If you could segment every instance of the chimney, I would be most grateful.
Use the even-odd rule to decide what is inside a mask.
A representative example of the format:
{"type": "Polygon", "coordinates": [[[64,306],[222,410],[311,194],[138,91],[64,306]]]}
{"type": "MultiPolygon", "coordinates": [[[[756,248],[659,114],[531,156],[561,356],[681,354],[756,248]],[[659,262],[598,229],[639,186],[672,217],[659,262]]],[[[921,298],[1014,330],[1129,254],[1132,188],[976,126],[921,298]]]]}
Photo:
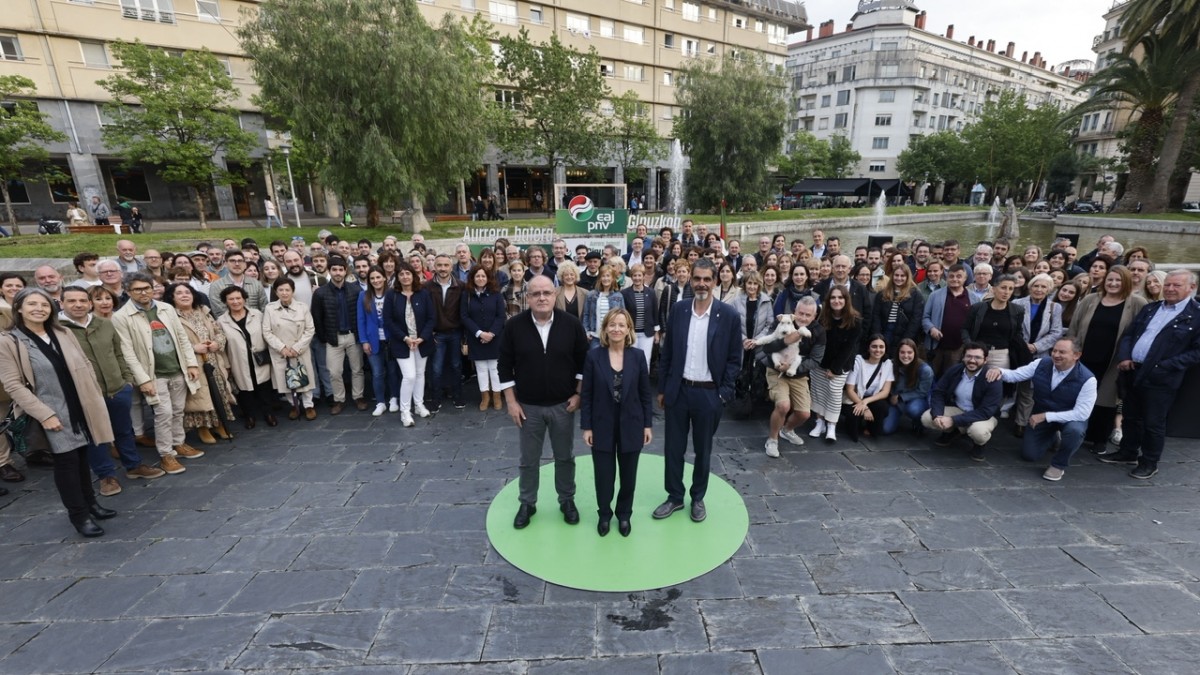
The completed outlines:
{"type": "Polygon", "coordinates": [[[916,15],[915,20],[915,28],[919,29],[924,30],[926,26],[926,21],[927,15],[925,11],[921,11],[916,15]]]}
{"type": "Polygon", "coordinates": [[[1071,75],[1071,70],[1069,66],[1067,66],[1063,68],[1062,76],[1065,77],[1069,78],[1071,75]]]}
{"type": "Polygon", "coordinates": [[[1028,52],[1027,50],[1023,52],[1021,61],[1023,62],[1021,63],[1027,63],[1028,61],[1028,52]]]}
{"type": "Polygon", "coordinates": [[[988,39],[986,47],[987,51],[991,52],[995,52],[995,39],[988,39]]]}
{"type": "Polygon", "coordinates": [[[954,35],[954,25],[950,24],[946,31],[945,38],[952,40],[954,35]]]}
{"type": "Polygon", "coordinates": [[[845,32],[851,32],[853,29],[853,23],[851,22],[846,24],[845,32]]]}
{"type": "Polygon", "coordinates": [[[1040,51],[1035,51],[1035,52],[1030,62],[1031,65],[1035,67],[1041,67],[1040,60],[1041,62],[1041,55],[1040,51]]]}
{"type": "Polygon", "coordinates": [[[807,27],[806,34],[806,42],[813,40],[813,28],[811,25],[807,27]]]}
{"type": "Polygon", "coordinates": [[[1005,52],[1005,56],[1009,58],[1013,57],[1015,50],[1015,43],[1010,41],[1007,45],[1005,52]]]}
{"type": "Polygon", "coordinates": [[[972,34],[972,36],[970,36],[968,40],[968,44],[971,48],[976,46],[975,42],[975,38],[972,34]]]}
{"type": "Polygon", "coordinates": [[[823,38],[832,36],[834,31],[834,20],[827,20],[829,21],[822,22],[819,27],[818,37],[823,38]]]}

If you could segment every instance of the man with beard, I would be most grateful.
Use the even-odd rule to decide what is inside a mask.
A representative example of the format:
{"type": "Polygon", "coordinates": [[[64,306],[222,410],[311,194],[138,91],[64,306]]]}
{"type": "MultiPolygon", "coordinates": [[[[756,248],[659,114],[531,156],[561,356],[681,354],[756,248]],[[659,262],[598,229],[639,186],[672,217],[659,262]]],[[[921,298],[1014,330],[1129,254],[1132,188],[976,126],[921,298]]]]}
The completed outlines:
{"type": "Polygon", "coordinates": [[[922,415],[922,423],[925,428],[938,430],[942,432],[936,442],[939,447],[948,447],[957,435],[965,432],[973,443],[970,455],[974,461],[984,461],[986,447],[997,424],[996,415],[999,411],[1003,396],[1002,385],[999,381],[993,382],[982,376],[986,363],[988,348],[981,343],[970,342],[964,345],[962,363],[949,369],[936,383],[931,393],[931,407],[922,415]]]}

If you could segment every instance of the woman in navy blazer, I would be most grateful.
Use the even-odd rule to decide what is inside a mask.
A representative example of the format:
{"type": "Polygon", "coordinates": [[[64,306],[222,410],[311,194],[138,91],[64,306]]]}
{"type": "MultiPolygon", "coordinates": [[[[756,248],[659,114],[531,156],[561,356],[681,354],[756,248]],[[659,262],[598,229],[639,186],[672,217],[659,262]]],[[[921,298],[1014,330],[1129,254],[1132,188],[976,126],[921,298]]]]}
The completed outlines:
{"type": "Polygon", "coordinates": [[[498,366],[500,338],[506,318],[506,304],[500,292],[498,282],[491,269],[476,265],[469,273],[467,287],[461,295],[460,313],[468,349],[468,357],[474,362],[481,395],[480,411],[487,410],[490,402],[494,404],[494,409],[500,410],[502,406],[502,397],[498,372],[498,366]]]}
{"type": "Polygon", "coordinates": [[[400,402],[401,422],[406,427],[414,427],[413,412],[422,417],[428,417],[430,413],[423,403],[424,379],[427,359],[434,351],[433,331],[436,319],[431,296],[421,286],[412,267],[402,261],[398,266],[393,292],[386,295],[384,310],[385,333],[388,337],[390,349],[401,370],[400,402]],[[409,312],[411,307],[411,322],[409,312]]]}
{"type": "Polygon", "coordinates": [[[620,535],[629,536],[638,462],[641,449],[652,440],[652,395],[645,355],[634,346],[633,319],[625,309],[614,309],[606,315],[600,330],[601,349],[589,349],[584,365],[581,394],[581,425],[584,441],[592,450],[599,519],[597,529],[600,536],[608,535],[613,512],[612,501],[619,468],[620,485],[615,508],[620,535]]]}

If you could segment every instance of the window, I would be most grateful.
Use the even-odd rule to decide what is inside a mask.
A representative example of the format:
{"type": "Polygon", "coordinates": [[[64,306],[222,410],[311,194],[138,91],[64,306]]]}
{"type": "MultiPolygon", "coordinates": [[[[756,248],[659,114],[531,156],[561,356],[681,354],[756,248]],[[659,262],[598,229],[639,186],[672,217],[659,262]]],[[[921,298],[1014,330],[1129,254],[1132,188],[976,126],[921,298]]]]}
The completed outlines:
{"type": "Polygon", "coordinates": [[[707,16],[710,21],[717,21],[717,10],[713,7],[709,7],[707,11],[707,16]]]}
{"type": "Polygon", "coordinates": [[[886,162],[871,162],[869,165],[869,172],[874,173],[881,173],[886,172],[886,162]]]}
{"type": "Polygon", "coordinates": [[[848,113],[837,113],[834,118],[834,128],[844,128],[847,126],[848,118],[848,113]]]}
{"type": "Polygon", "coordinates": [[[880,45],[880,50],[894,50],[898,49],[898,41],[882,41],[880,45]]]}
{"type": "Polygon", "coordinates": [[[631,42],[637,44],[643,44],[644,40],[644,29],[639,26],[631,26],[627,25],[623,27],[623,37],[625,41],[631,42]]]}
{"type": "Polygon", "coordinates": [[[196,0],[198,18],[203,21],[220,22],[220,13],[218,0],[196,0]]]}
{"type": "Polygon", "coordinates": [[[665,33],[663,37],[663,47],[667,49],[673,49],[675,46],[675,35],[672,33],[665,33]]]}
{"type": "Polygon", "coordinates": [[[830,107],[832,99],[831,95],[823,95],[821,98],[821,107],[824,108],[830,107]]]}
{"type": "Polygon", "coordinates": [[[707,43],[706,50],[707,55],[715,55],[716,51],[716,45],[713,43],[707,43]]]}
{"type": "Polygon", "coordinates": [[[20,179],[10,179],[8,182],[8,189],[11,202],[15,204],[26,204],[30,203],[27,187],[24,181],[20,179]]]}
{"type": "Polygon", "coordinates": [[[78,198],[71,172],[68,163],[64,160],[52,160],[50,163],[57,169],[61,177],[59,180],[52,180],[48,181],[52,202],[57,203],[64,203],[77,202],[78,198]]]}
{"type": "Polygon", "coordinates": [[[110,65],[104,43],[80,41],[80,44],[83,61],[86,67],[108,69],[110,65]]]}
{"type": "Polygon", "coordinates": [[[742,29],[746,28],[747,24],[747,18],[743,16],[733,15],[731,19],[732,26],[736,28],[742,29]]]}
{"type": "Polygon", "coordinates": [[[152,202],[144,171],[139,167],[124,168],[116,165],[110,171],[116,193],[131,202],[152,202]]]}
{"type": "Polygon", "coordinates": [[[765,32],[765,25],[763,21],[759,20],[755,20],[755,29],[754,27],[755,32],[761,33],[765,32]]]}
{"type": "Polygon", "coordinates": [[[684,56],[693,57],[698,56],[699,50],[699,41],[685,38],[683,41],[682,50],[684,56]]]}
{"type": "Polygon", "coordinates": [[[472,11],[476,10],[476,4],[475,0],[461,0],[460,5],[462,10],[472,11]]]}
{"type": "Polygon", "coordinates": [[[850,101],[850,90],[841,90],[837,92],[837,105],[839,106],[848,105],[850,101]]]}
{"type": "Polygon", "coordinates": [[[935,107],[939,107],[940,99],[940,94],[938,93],[934,93],[933,96],[932,105],[935,107]]]}
{"type": "Polygon", "coordinates": [[[615,75],[615,70],[614,65],[610,62],[602,61],[599,65],[600,74],[604,77],[611,77],[615,75]]]}
{"type": "Polygon", "coordinates": [[[771,23],[767,25],[768,41],[772,44],[781,45],[787,43],[787,30],[785,26],[777,24],[771,23]]]}
{"type": "Polygon", "coordinates": [[[491,22],[512,25],[517,25],[517,6],[515,0],[489,0],[489,10],[491,22]]]}
{"type": "Polygon", "coordinates": [[[892,126],[892,114],[881,114],[875,116],[875,126],[892,126]]]}
{"type": "Polygon", "coordinates": [[[872,140],[872,149],[880,150],[881,149],[887,149],[889,145],[889,137],[874,137],[872,140]]]}
{"type": "Polygon", "coordinates": [[[667,10],[675,10],[675,0],[663,0],[663,8],[667,10]]]}
{"type": "Polygon", "coordinates": [[[852,81],[856,79],[856,66],[851,65],[843,68],[842,79],[843,82],[847,82],[852,81]]]}
{"type": "Polygon", "coordinates": [[[823,117],[818,119],[818,130],[827,130],[829,126],[829,117],[823,117]]]}
{"type": "Polygon", "coordinates": [[[664,71],[662,74],[662,82],[664,86],[673,86],[674,80],[673,73],[670,71],[664,71]]]}
{"type": "Polygon", "coordinates": [[[20,47],[19,41],[16,35],[6,35],[0,34],[0,52],[5,60],[20,61],[24,60],[20,47]]]}
{"type": "Polygon", "coordinates": [[[233,71],[231,62],[228,57],[219,57],[218,60],[226,74],[232,78],[233,76],[233,71]]]}
{"type": "Polygon", "coordinates": [[[692,21],[699,21],[700,5],[694,2],[683,1],[682,6],[682,16],[685,20],[692,21]]]}
{"type": "Polygon", "coordinates": [[[600,19],[600,36],[606,38],[613,38],[615,35],[615,21],[600,19]]]}
{"type": "Polygon", "coordinates": [[[566,27],[569,32],[586,34],[590,32],[590,23],[588,18],[584,16],[572,14],[568,14],[566,18],[566,27]]]}
{"type": "Polygon", "coordinates": [[[826,84],[831,85],[836,83],[836,71],[828,71],[826,75],[826,84]]]}
{"type": "Polygon", "coordinates": [[[643,81],[644,70],[643,66],[639,65],[626,64],[624,67],[624,75],[625,79],[633,81],[643,81]]]}
{"type": "Polygon", "coordinates": [[[174,8],[172,0],[121,0],[122,14],[125,18],[138,19],[146,21],[175,24],[174,8]]]}
{"type": "Polygon", "coordinates": [[[879,96],[878,101],[881,103],[890,103],[895,101],[896,90],[879,90],[879,96]]]}
{"type": "Polygon", "coordinates": [[[541,6],[534,5],[530,7],[529,11],[530,13],[530,22],[536,24],[542,24],[544,21],[544,12],[541,6]]]}
{"type": "Polygon", "coordinates": [[[502,89],[497,89],[495,96],[495,101],[499,106],[507,108],[513,108],[519,106],[522,101],[522,94],[518,91],[502,89]]]}

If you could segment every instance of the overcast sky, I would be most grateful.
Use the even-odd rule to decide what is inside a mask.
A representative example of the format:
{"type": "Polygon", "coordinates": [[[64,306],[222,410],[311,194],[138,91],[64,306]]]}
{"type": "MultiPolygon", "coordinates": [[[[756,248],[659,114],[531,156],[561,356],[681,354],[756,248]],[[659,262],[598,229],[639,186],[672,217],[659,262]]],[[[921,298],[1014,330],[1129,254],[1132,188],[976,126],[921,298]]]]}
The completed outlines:
{"type": "MultiPolygon", "coordinates": [[[[1073,59],[1096,59],[1091,49],[1093,37],[1104,30],[1103,14],[1111,7],[1113,0],[1002,0],[998,2],[963,2],[959,0],[916,0],[917,7],[927,12],[927,31],[943,35],[948,25],[955,24],[955,39],[964,42],[973,34],[979,40],[995,39],[999,50],[1010,41],[1016,42],[1016,53],[1040,51],[1049,64],[1054,65],[1073,59]]],[[[857,0],[804,0],[809,23],[814,26],[832,18],[840,33],[858,6],[857,0]]]]}

